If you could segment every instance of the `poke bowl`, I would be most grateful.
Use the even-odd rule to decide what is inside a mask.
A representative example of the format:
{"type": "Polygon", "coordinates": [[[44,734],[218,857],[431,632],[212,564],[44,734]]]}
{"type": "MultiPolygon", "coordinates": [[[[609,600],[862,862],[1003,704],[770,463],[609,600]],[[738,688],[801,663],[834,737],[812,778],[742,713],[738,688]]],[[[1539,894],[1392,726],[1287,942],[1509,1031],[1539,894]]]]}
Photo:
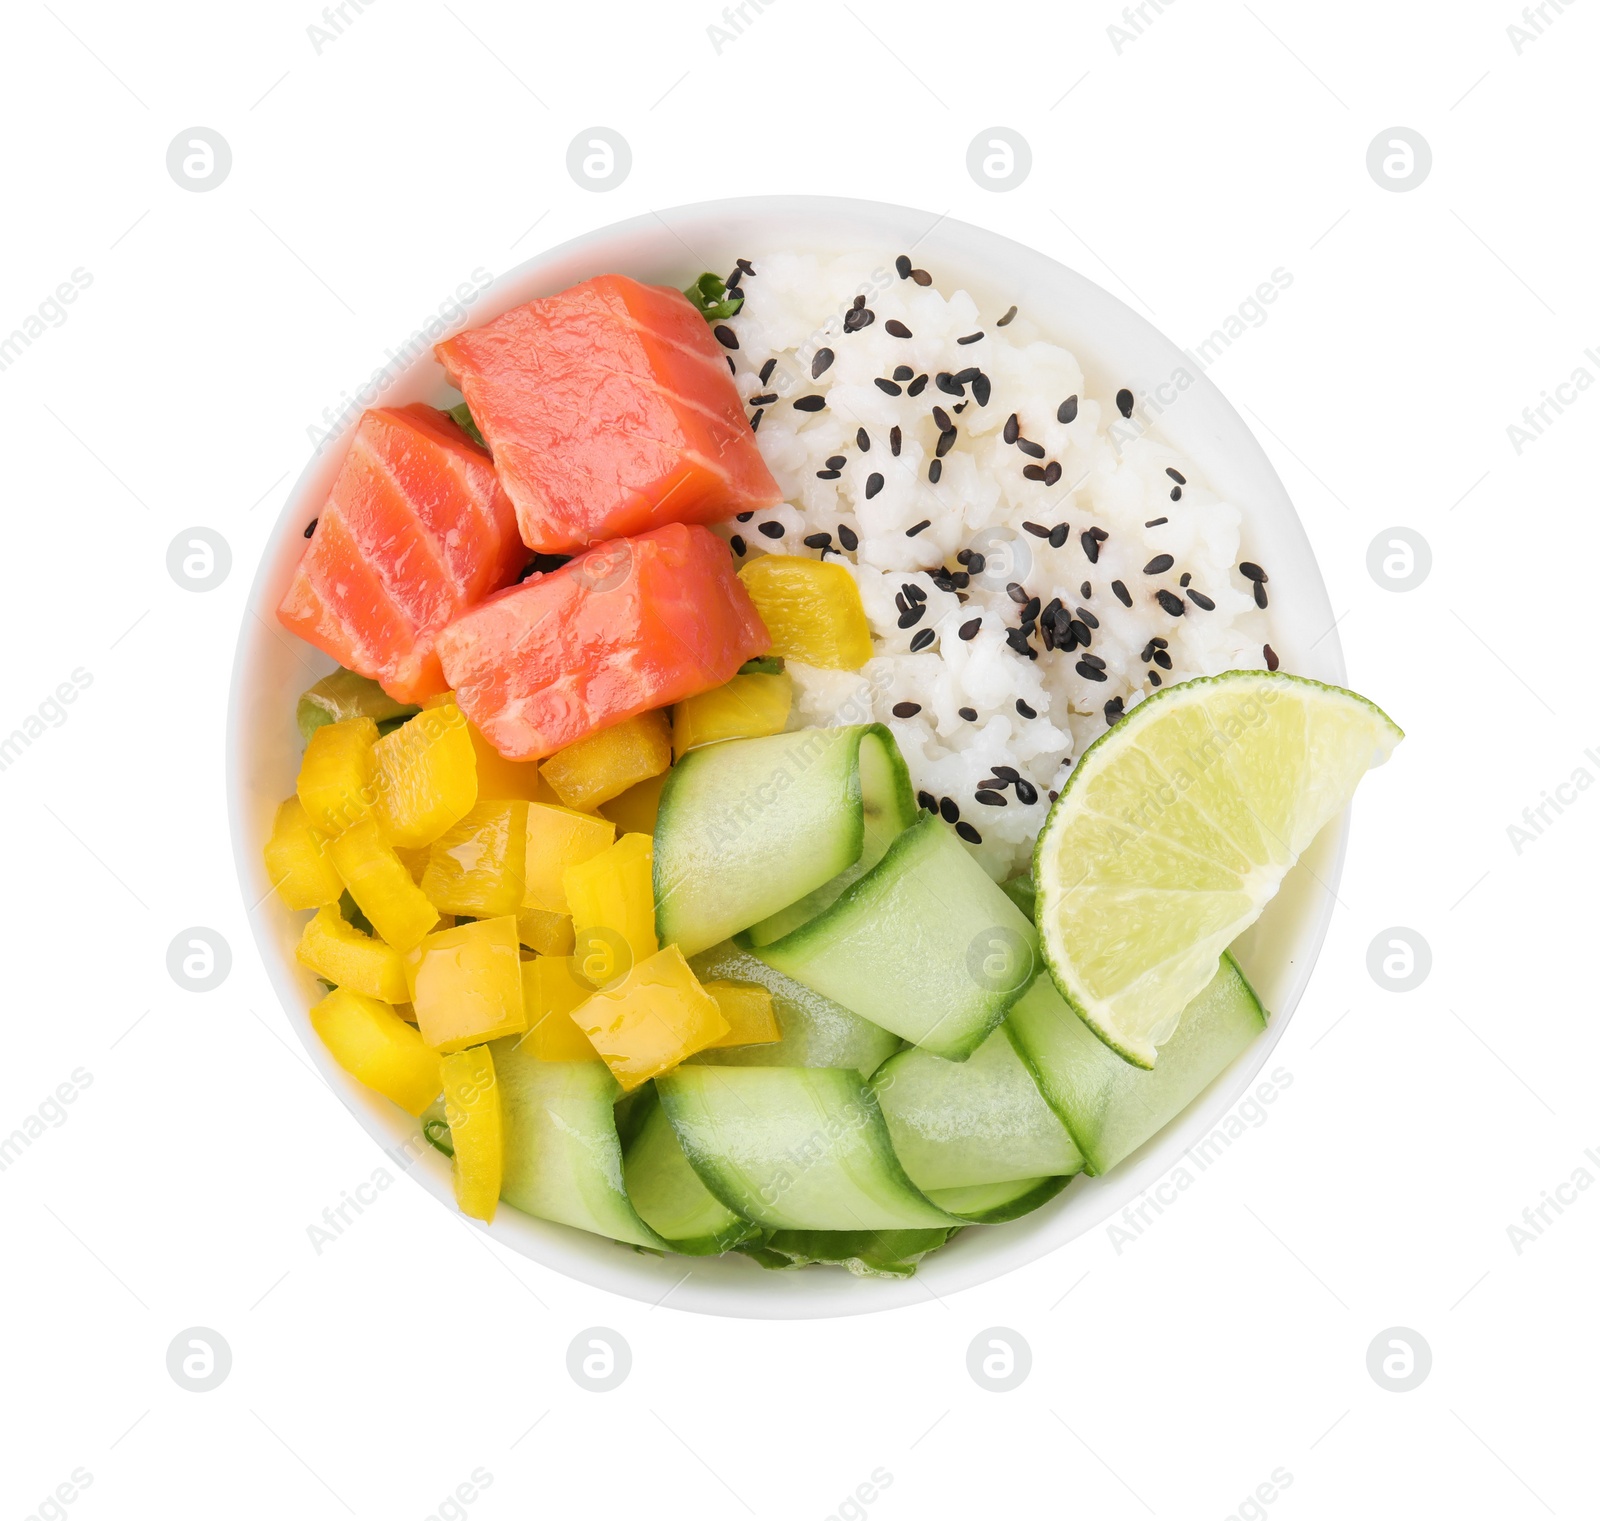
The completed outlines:
{"type": "MultiPolygon", "coordinates": [[[[912,208],[834,198],[778,196],[689,205],[600,229],[533,258],[479,292],[459,329],[415,333],[320,442],[279,517],[250,593],[233,672],[227,752],[229,818],[242,890],[269,978],[308,1055],[373,1139],[425,1188],[511,1249],[582,1282],[679,1310],[773,1318],[858,1314],[940,1298],[1040,1258],[1127,1206],[1218,1130],[1268,1060],[1307,985],[1334,906],[1355,778],[1400,736],[1349,693],[1334,619],[1307,535],[1265,453],[1195,359],[1083,275],[995,233],[912,208]],[[1083,897],[1097,814],[1074,799],[1125,774],[1135,720],[1155,754],[1161,717],[1241,692],[1247,719],[1279,695],[1274,674],[1299,678],[1285,705],[1350,728],[1348,779],[1280,825],[1239,824],[1266,844],[1243,878],[1250,907],[1172,951],[1160,997],[1078,951],[1111,911],[1142,927],[1164,899],[1120,897],[1187,804],[1117,835],[1114,899],[1083,897]],[[456,599],[427,632],[373,633],[367,604],[393,595],[419,521],[456,599]],[[1031,1162],[972,1172],[983,1146],[944,1122],[977,1087],[1018,1106],[1005,1123],[1031,1162]],[[479,777],[452,805],[449,778],[352,804],[358,785],[454,746],[479,777]],[[484,852],[511,831],[517,853],[516,901],[478,896],[484,852]],[[569,1103],[600,1128],[594,1176],[556,1157],[569,1103]],[[661,469],[641,416],[663,404],[699,444],[661,469]],[[635,932],[619,893],[643,871],[655,916],[635,932]],[[646,400],[616,394],[636,350],[655,366],[646,400]],[[603,795],[592,768],[631,764],[639,747],[661,753],[603,795]],[[410,494],[405,526],[372,529],[374,503],[410,494]],[[705,822],[731,790],[757,799],[742,817],[705,822]],[[448,490],[476,504],[441,530],[438,501],[448,490]],[[854,1219],[875,1245],[830,1251],[854,1219]],[[729,727],[727,694],[767,716],[729,727]],[[1207,998],[1230,1033],[1199,1041],[1207,998]],[[729,1159],[771,1144],[758,1178],[729,1159]],[[377,707],[346,700],[367,676],[377,707]]],[[[1198,766],[1204,790],[1249,778],[1248,742],[1198,766]]],[[[1304,744],[1325,771],[1333,740],[1304,744]]]]}

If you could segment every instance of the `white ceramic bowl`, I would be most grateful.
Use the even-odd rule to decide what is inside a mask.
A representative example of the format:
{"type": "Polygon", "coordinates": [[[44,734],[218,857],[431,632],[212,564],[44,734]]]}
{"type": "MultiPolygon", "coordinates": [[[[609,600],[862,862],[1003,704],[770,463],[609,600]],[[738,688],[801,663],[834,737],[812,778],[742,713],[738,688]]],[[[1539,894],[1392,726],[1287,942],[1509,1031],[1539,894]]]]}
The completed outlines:
{"type": "MultiPolygon", "coordinates": [[[[1073,270],[992,232],[918,210],[848,199],[778,196],[697,204],[605,227],[536,257],[497,280],[470,309],[470,325],[597,273],[615,271],[676,286],[776,248],[880,247],[886,267],[903,251],[934,272],[941,289],[964,286],[988,313],[1016,303],[1049,335],[1073,349],[1096,395],[1127,385],[1139,397],[1171,395],[1158,427],[1244,515],[1243,550],[1272,571],[1273,643],[1287,670],[1343,685],[1343,661],[1326,592],[1309,543],[1277,474],[1240,417],[1189,357],[1130,308],[1073,270]],[[1185,370],[1195,383],[1177,391],[1172,378],[1185,370]]],[[[1239,948],[1240,960],[1272,1016],[1269,1028],[1181,1117],[1105,1178],[1078,1178],[1050,1204],[1013,1224],[972,1228],[927,1260],[911,1280],[860,1280],[831,1267],[771,1273],[742,1258],[656,1258],[589,1234],[502,1209],[489,1232],[505,1245],[571,1277],[647,1302],[737,1317],[792,1318],[854,1314],[921,1302],[995,1278],[1089,1231],[1166,1175],[1241,1097],[1281,1037],[1309,978],[1330,918],[1347,832],[1344,820],[1326,830],[1239,948]]],[[[292,954],[304,916],[287,912],[270,892],[260,853],[276,804],[292,792],[301,748],[293,719],[296,695],[333,663],[280,628],[273,614],[304,547],[303,528],[318,513],[354,425],[315,456],[291,492],[254,582],[237,650],[229,718],[227,791],[237,868],[259,948],[287,1018],[314,1061],[365,1129],[449,1209],[454,1209],[447,1160],[416,1140],[415,1122],[342,1072],[313,1034],[306,1012],[321,990],[292,954]]],[[[362,404],[436,403],[451,394],[438,365],[427,352],[362,404]]]]}

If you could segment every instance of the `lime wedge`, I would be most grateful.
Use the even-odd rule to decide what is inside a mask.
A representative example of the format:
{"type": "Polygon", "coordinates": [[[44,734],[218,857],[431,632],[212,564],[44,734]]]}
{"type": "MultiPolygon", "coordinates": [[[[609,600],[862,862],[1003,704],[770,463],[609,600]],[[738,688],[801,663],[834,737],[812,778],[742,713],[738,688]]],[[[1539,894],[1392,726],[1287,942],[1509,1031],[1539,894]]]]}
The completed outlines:
{"type": "Polygon", "coordinates": [[[1061,993],[1095,1034],[1132,1065],[1151,1070],[1185,1007],[1215,975],[1219,956],[1261,913],[1299,857],[1326,824],[1345,808],[1364,772],[1387,759],[1403,733],[1378,707],[1352,692],[1281,673],[1239,670],[1170,687],[1145,700],[1082,754],[1036,845],[1037,920],[1047,966],[1061,993]]]}

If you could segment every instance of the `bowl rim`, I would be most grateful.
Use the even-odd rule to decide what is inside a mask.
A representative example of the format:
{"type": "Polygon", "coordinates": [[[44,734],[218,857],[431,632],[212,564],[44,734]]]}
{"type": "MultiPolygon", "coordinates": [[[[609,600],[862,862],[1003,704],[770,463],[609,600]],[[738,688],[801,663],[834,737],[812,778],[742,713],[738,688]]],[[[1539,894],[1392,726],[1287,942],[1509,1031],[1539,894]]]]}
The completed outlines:
{"type": "MultiPolygon", "coordinates": [[[[589,1234],[502,1208],[485,1232],[513,1250],[588,1286],[680,1310],[756,1319],[845,1316],[913,1305],[992,1281],[1077,1240],[1162,1181],[1245,1093],[1282,1038],[1309,980],[1329,926],[1349,836],[1348,809],[1304,855],[1300,869],[1323,891],[1308,888],[1268,1027],[1184,1112],[1105,1177],[1076,1180],[1052,1203],[1014,1223],[965,1232],[903,1280],[862,1280],[833,1269],[772,1273],[742,1259],[654,1257],[589,1234]]],[[[574,265],[591,260],[588,275],[622,264],[602,251],[672,239],[697,260],[689,234],[721,233],[738,226],[856,225],[855,246],[867,246],[880,231],[907,234],[926,223],[913,248],[931,241],[966,272],[959,284],[972,289],[971,264],[954,244],[984,247],[991,259],[1070,293],[1073,304],[1126,327],[1136,349],[1166,365],[1192,364],[1199,411],[1197,438],[1255,483],[1259,514],[1244,526],[1272,527],[1281,553],[1297,556],[1294,582],[1301,626],[1325,620],[1328,628],[1313,644],[1317,678],[1346,684],[1342,648],[1314,552],[1287,492],[1255,435],[1207,374],[1205,366],[1119,298],[1056,259],[998,233],[933,212],[879,201],[832,196],[764,195],[689,203],[595,227],[518,263],[477,293],[470,313],[439,336],[484,321],[546,288],[565,288],[574,265]]],[[[277,629],[271,589],[298,556],[291,533],[347,446],[363,407],[398,403],[443,390],[430,339],[419,355],[378,385],[359,389],[342,431],[327,433],[290,489],[261,553],[243,612],[230,678],[224,780],[235,867],[256,946],[278,1002],[318,1072],[390,1159],[455,1213],[448,1162],[418,1136],[416,1122],[356,1082],[336,1064],[309,1026],[306,975],[262,912],[273,899],[260,856],[259,800],[247,795],[245,761],[255,745],[259,706],[247,700],[274,636],[281,644],[293,638],[277,629]]],[[[1040,328],[1083,360],[1084,343],[1041,323],[1040,328]]],[[[811,242],[801,231],[786,246],[811,242]]],[[[1170,437],[1170,419],[1156,425],[1170,437]]]]}

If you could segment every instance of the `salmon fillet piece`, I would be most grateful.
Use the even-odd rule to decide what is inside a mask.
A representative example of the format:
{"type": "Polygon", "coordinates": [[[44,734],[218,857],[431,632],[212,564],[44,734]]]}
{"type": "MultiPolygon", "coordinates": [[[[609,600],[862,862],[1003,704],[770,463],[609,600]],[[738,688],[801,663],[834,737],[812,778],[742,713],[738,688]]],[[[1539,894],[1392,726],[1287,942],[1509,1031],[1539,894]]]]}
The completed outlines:
{"type": "Polygon", "coordinates": [[[725,355],[702,316],[680,291],[605,274],[509,311],[483,326],[438,343],[434,352],[464,396],[511,499],[525,544],[542,553],[570,553],[592,543],[640,533],[670,522],[713,522],[776,504],[782,495],[757,447],[725,355]]]}
{"type": "Polygon", "coordinates": [[[491,459],[444,413],[421,404],[366,411],[319,516],[313,534],[277,614],[282,625],[354,670],[376,680],[397,700],[415,703],[448,690],[434,645],[438,634],[452,619],[490,593],[514,581],[529,557],[517,532],[514,509],[498,482],[491,459]]]}

